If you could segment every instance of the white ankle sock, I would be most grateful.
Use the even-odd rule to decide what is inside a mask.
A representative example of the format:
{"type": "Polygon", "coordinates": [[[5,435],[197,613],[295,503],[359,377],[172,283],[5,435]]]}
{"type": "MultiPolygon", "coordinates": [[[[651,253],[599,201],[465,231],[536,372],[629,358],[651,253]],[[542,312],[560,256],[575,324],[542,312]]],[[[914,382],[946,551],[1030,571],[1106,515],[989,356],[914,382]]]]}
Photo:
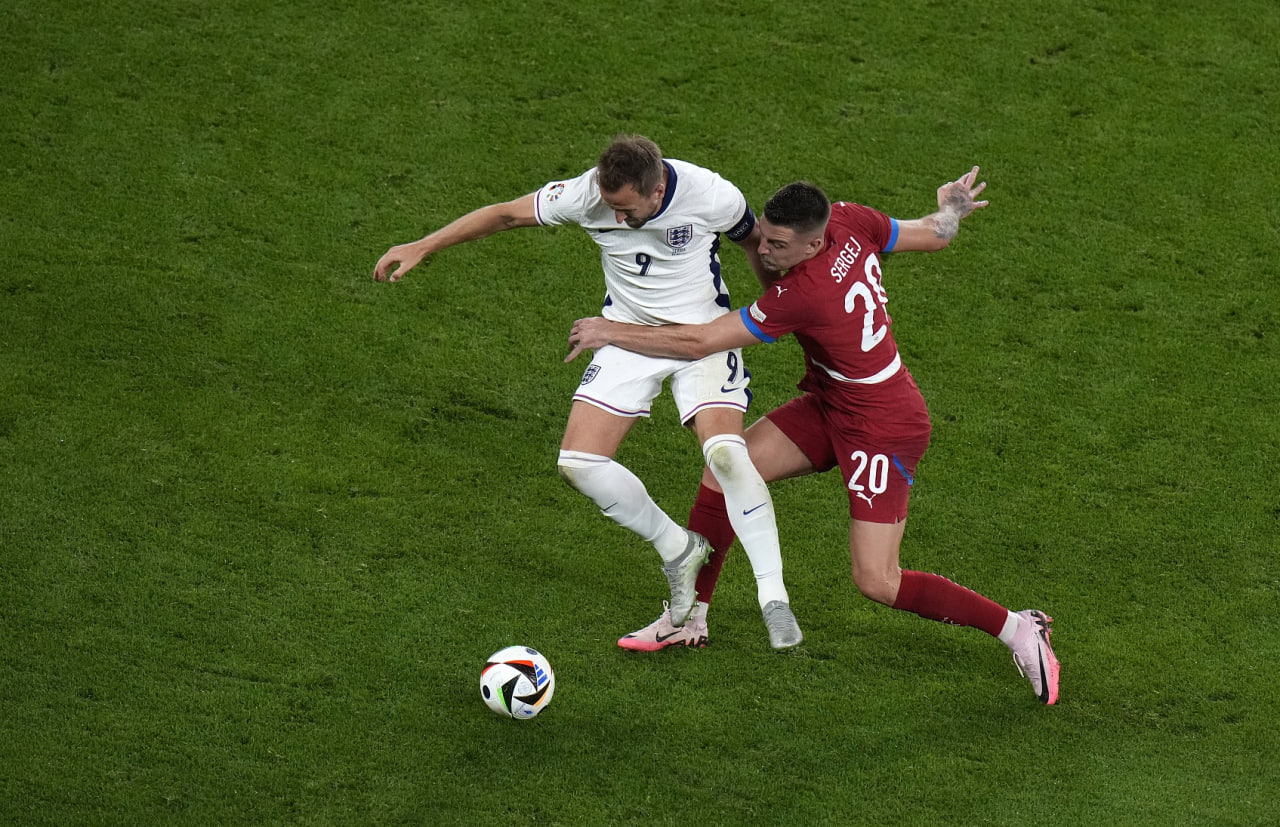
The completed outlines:
{"type": "Polygon", "coordinates": [[[1017,639],[1020,626],[1021,617],[1010,610],[998,638],[1008,647],[1012,648],[1017,639]]]}

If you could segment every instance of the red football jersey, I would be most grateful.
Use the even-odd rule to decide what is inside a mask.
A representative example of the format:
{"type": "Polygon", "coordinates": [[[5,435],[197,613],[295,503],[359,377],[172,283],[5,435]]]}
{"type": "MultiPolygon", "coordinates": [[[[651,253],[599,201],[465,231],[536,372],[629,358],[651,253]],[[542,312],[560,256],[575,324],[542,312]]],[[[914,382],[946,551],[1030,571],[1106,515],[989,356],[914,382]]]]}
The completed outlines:
{"type": "Polygon", "coordinates": [[[859,205],[836,203],[833,207],[822,252],[791,269],[751,306],[740,311],[744,323],[761,341],[770,342],[792,332],[803,347],[807,369],[799,387],[813,396],[799,398],[766,415],[823,471],[838,463],[850,491],[851,513],[855,519],[883,522],[904,518],[915,465],[927,447],[931,429],[926,404],[908,370],[903,366],[892,332],[886,294],[881,281],[881,253],[891,251],[897,239],[898,223],[881,212],[859,205]]]}
{"type": "Polygon", "coordinates": [[[741,311],[745,324],[763,341],[770,342],[792,332],[804,349],[808,372],[800,388],[816,392],[859,395],[859,387],[880,384],[897,373],[902,366],[887,310],[888,299],[882,284],[880,252],[891,250],[897,235],[897,222],[886,215],[864,206],[839,202],[833,204],[823,252],[791,269],[751,306],[741,311]]]}

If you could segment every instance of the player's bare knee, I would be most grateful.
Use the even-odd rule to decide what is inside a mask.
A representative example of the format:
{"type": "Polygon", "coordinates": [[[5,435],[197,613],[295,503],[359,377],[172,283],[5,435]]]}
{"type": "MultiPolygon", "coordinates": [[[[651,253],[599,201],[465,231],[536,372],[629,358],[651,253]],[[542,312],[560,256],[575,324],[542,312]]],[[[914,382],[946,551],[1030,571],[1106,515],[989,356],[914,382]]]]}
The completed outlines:
{"type": "Polygon", "coordinates": [[[862,572],[854,570],[852,574],[853,582],[861,594],[872,601],[886,605],[892,606],[896,598],[897,587],[887,576],[881,573],[862,572]]]}

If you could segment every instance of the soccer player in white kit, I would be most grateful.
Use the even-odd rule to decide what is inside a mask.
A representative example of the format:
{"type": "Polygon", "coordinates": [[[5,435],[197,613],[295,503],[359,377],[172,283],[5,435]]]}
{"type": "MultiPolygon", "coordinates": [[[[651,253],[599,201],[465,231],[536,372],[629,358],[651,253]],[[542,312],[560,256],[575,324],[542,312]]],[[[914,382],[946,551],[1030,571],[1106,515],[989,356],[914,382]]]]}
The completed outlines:
{"type": "MultiPolygon", "coordinates": [[[[548,183],[536,192],[471,212],[419,240],[391,248],[376,264],[374,279],[396,282],[425,258],[448,247],[518,227],[578,223],[599,246],[607,291],[602,314],[608,319],[642,325],[701,324],[729,312],[731,305],[720,271],[719,252],[721,233],[742,247],[757,275],[764,272],[758,256],[759,228],[742,192],[715,173],[687,162],[662,158],[659,148],[646,137],[620,135],[605,150],[596,166],[576,178],[548,183]]],[[[681,628],[696,606],[696,575],[710,552],[705,538],[678,525],[650,498],[641,480],[612,458],[637,418],[649,416],[651,403],[668,377],[681,422],[695,431],[708,467],[723,490],[734,528],[752,564],[757,581],[759,601],[774,649],[791,649],[803,640],[785,589],[774,510],[769,491],[747,454],[743,424],[749,400],[748,376],[739,347],[695,361],[647,357],[614,347],[597,349],[575,393],[557,463],[562,478],[594,502],[605,515],[652,543],[661,557],[672,595],[663,618],[668,626],[681,628]]]]}

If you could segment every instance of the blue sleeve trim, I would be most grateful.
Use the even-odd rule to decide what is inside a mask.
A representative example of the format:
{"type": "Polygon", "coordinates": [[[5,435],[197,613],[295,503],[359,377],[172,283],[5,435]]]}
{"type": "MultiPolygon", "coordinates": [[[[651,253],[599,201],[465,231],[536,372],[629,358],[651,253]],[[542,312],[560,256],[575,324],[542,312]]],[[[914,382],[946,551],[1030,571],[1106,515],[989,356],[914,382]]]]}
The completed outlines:
{"type": "Polygon", "coordinates": [[[763,332],[758,326],[755,321],[750,315],[749,308],[745,307],[739,310],[740,317],[747,328],[754,336],[763,342],[771,344],[777,341],[776,339],[763,332]]]}
{"type": "Polygon", "coordinates": [[[891,228],[891,233],[890,238],[887,244],[883,249],[883,252],[888,253],[892,252],[896,244],[899,232],[899,224],[897,220],[893,218],[890,218],[891,228]]]}

